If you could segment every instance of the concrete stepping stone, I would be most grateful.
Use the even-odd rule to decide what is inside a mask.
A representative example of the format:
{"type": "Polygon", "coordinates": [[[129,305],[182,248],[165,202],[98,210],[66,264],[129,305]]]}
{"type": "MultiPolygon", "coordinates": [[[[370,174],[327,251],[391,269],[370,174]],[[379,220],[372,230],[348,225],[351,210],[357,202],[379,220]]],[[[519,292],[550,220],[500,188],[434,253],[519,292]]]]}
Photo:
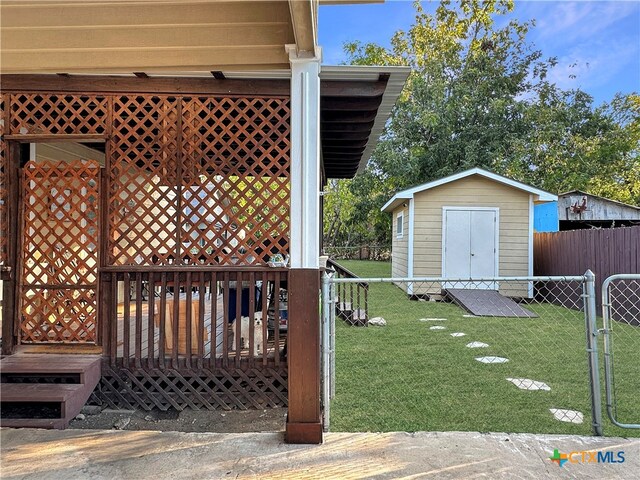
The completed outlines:
{"type": "Polygon", "coordinates": [[[447,318],[422,318],[418,320],[420,321],[423,322],[442,321],[447,321],[447,318]]]}
{"type": "Polygon", "coordinates": [[[461,337],[466,336],[466,334],[462,332],[456,332],[449,334],[453,337],[461,337]]]}
{"type": "Polygon", "coordinates": [[[571,410],[563,409],[555,409],[553,408],[549,410],[553,414],[554,418],[560,421],[570,423],[579,424],[583,423],[584,415],[580,412],[571,410]]]}
{"type": "Polygon", "coordinates": [[[551,389],[546,383],[529,379],[523,378],[507,378],[506,380],[512,383],[522,390],[527,390],[534,391],[539,390],[550,391],[551,389]]]}
{"type": "Polygon", "coordinates": [[[447,328],[443,326],[438,326],[440,325],[436,326],[429,327],[430,330],[444,330],[447,328]]]}
{"type": "Polygon", "coordinates": [[[472,342],[471,342],[466,345],[467,348],[484,348],[489,347],[489,345],[485,343],[476,341],[472,342]]]}
{"type": "Polygon", "coordinates": [[[476,360],[482,363],[489,364],[501,363],[505,363],[509,361],[507,358],[494,356],[484,356],[482,357],[475,357],[475,361],[476,360]]]}
{"type": "Polygon", "coordinates": [[[386,326],[387,324],[386,320],[382,317],[376,317],[369,319],[368,324],[372,326],[386,326]]]}

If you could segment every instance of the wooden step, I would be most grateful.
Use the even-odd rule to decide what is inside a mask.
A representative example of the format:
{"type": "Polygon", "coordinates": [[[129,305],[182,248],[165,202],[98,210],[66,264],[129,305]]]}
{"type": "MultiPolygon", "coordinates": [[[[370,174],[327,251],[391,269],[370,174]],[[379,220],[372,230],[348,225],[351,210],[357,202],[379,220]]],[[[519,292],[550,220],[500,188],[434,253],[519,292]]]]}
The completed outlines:
{"type": "Polygon", "coordinates": [[[2,413],[5,418],[0,418],[0,425],[4,427],[67,428],[70,421],[79,413],[100,380],[101,374],[101,360],[99,356],[61,355],[33,355],[27,354],[7,357],[0,360],[0,369],[2,381],[0,388],[0,402],[3,409],[2,413]],[[17,416],[23,416],[26,418],[13,418],[17,416]]]}
{"type": "Polygon", "coordinates": [[[0,400],[3,402],[29,402],[33,403],[40,402],[66,402],[85,387],[81,384],[28,383],[3,383],[0,389],[0,400]]]}
{"type": "Polygon", "coordinates": [[[23,375],[32,377],[40,375],[47,376],[65,376],[78,375],[78,383],[95,384],[99,381],[101,373],[101,357],[96,355],[30,354],[16,355],[6,357],[0,360],[0,371],[2,375],[2,383],[9,382],[12,377],[23,375]]]}

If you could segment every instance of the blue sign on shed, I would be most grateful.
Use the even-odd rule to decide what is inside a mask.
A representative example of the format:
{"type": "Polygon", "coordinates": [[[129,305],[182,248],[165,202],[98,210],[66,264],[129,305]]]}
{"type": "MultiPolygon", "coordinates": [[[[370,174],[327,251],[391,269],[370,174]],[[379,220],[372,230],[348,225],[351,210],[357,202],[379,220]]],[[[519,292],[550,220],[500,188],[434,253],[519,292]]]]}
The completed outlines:
{"type": "Polygon", "coordinates": [[[555,232],[559,231],[559,222],[557,201],[554,201],[534,206],[534,230],[537,232],[555,232]]]}

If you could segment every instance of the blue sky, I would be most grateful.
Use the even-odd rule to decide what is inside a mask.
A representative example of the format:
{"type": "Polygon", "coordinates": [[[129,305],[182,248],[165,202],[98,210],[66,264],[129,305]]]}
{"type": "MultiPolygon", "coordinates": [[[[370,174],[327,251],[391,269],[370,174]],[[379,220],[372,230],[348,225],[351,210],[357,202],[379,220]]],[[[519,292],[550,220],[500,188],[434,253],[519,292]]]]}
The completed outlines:
{"type": "MultiPolygon", "coordinates": [[[[516,1],[516,7],[512,15],[522,21],[536,19],[536,25],[530,32],[528,38],[547,57],[558,56],[558,66],[550,73],[550,79],[563,88],[581,88],[593,96],[597,104],[611,99],[616,92],[640,92],[640,1],[516,1]]],[[[400,29],[407,30],[413,22],[414,16],[412,1],[387,0],[384,4],[321,6],[319,17],[319,43],[324,47],[324,64],[340,64],[346,59],[342,49],[343,42],[357,40],[387,45],[394,32],[400,29]]],[[[435,9],[435,3],[424,2],[425,8],[435,9]]]]}

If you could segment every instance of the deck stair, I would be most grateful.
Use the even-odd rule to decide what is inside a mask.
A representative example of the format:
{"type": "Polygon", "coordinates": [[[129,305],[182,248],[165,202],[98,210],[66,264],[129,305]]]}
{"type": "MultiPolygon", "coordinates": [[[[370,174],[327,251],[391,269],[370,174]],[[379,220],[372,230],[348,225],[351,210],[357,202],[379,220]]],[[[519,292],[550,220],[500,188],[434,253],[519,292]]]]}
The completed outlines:
{"type": "Polygon", "coordinates": [[[96,355],[52,354],[19,354],[0,359],[0,426],[5,427],[25,427],[59,429],[65,429],[71,420],[79,413],[100,380],[101,374],[101,357],[96,355]]]}
{"type": "Polygon", "coordinates": [[[354,309],[350,302],[336,302],[336,311],[338,315],[352,325],[361,326],[366,326],[368,322],[367,313],[365,309],[357,308],[354,309]]]}

